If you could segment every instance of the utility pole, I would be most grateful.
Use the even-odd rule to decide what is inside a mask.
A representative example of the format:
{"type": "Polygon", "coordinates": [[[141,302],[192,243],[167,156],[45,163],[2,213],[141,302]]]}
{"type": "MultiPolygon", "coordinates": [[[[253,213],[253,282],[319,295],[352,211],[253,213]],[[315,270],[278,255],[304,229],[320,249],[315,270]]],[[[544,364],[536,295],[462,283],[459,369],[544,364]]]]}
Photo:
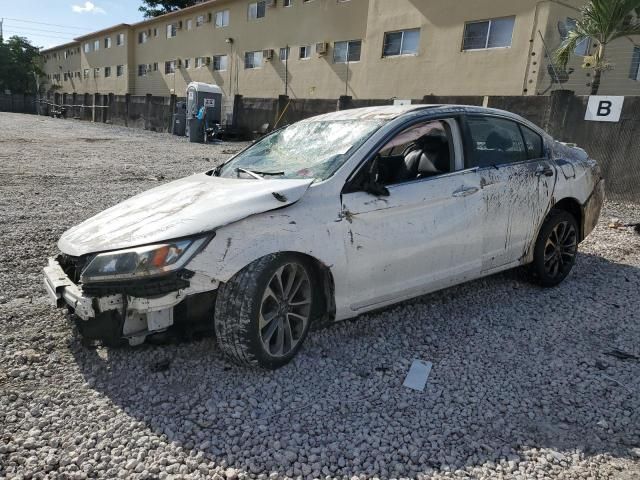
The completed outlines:
{"type": "Polygon", "coordinates": [[[3,24],[4,18],[0,18],[0,42],[3,42],[3,24]]]}

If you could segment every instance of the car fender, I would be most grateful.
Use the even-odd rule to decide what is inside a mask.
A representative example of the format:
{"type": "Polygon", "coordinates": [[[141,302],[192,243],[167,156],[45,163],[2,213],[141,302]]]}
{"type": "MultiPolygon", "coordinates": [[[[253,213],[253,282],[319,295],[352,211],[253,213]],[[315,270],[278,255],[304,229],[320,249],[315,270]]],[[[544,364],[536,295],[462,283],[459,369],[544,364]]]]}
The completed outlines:
{"type": "Polygon", "coordinates": [[[298,203],[276,210],[257,214],[217,229],[213,241],[186,266],[189,270],[206,275],[216,282],[226,282],[242,269],[254,261],[268,255],[284,252],[299,253],[311,257],[330,270],[336,284],[336,291],[346,291],[346,256],[342,222],[339,217],[340,204],[339,198],[324,194],[321,188],[312,188],[298,203]]]}

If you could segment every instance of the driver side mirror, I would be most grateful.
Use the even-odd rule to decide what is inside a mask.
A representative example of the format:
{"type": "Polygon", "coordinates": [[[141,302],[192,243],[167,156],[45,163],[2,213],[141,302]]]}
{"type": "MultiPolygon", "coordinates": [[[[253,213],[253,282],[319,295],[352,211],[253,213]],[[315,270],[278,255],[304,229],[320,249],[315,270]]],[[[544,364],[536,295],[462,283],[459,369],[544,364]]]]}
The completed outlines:
{"type": "Polygon", "coordinates": [[[381,181],[381,178],[379,165],[380,155],[377,155],[370,163],[366,179],[363,186],[363,190],[368,193],[377,196],[389,196],[390,194],[389,190],[384,185],[381,181]]]}

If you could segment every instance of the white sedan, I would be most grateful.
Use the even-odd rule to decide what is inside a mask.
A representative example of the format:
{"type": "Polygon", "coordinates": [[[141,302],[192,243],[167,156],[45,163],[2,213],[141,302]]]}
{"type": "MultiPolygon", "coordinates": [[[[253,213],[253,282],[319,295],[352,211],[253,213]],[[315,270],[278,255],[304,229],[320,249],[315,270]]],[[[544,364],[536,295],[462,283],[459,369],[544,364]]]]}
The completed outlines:
{"type": "Polygon", "coordinates": [[[526,264],[533,280],[546,287],[557,285],[569,274],[576,259],[578,244],[594,229],[603,203],[604,185],[597,164],[582,149],[558,142],[527,120],[505,111],[462,106],[415,105],[356,109],[317,116],[274,131],[213,170],[183,178],[135,196],[66,231],[58,242],[61,253],[44,268],[46,288],[57,306],[70,310],[83,337],[110,345],[140,343],[172,332],[214,331],[221,349],[235,361],[273,369],[286,364],[300,349],[311,326],[345,319],[443,288],[526,264]]]}

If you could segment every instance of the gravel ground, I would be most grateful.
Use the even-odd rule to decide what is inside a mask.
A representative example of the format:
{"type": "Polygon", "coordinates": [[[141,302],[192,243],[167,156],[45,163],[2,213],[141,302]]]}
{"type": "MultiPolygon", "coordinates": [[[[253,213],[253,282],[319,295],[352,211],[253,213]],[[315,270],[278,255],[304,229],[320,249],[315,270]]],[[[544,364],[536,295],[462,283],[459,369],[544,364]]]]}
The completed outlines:
{"type": "Polygon", "coordinates": [[[624,222],[640,221],[640,207],[609,203],[597,230],[582,246],[577,268],[560,287],[545,291],[523,282],[517,273],[507,273],[453,288],[311,334],[298,358],[275,373],[246,369],[227,363],[211,339],[173,345],[118,349],[84,348],[62,313],[48,306],[39,274],[61,233],[70,226],[123,199],[165,181],[209,168],[243,145],[202,146],[167,135],[110,126],[0,113],[0,392],[0,478],[272,478],[291,477],[640,479],[640,361],[612,356],[614,349],[640,356],[640,237],[629,228],[608,229],[609,218],[618,217],[624,222]],[[435,364],[424,394],[401,387],[413,358],[427,359],[435,364]],[[169,368],[157,372],[159,361],[169,368]]]}

